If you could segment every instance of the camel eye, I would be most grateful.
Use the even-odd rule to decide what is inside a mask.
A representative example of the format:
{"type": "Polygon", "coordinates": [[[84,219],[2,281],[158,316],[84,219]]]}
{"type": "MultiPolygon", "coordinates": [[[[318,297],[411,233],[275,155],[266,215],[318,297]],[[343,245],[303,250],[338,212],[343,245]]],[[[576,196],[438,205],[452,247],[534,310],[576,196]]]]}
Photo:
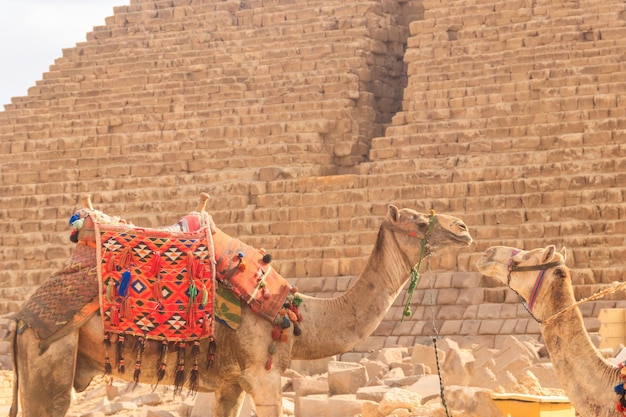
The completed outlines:
{"type": "Polygon", "coordinates": [[[424,230],[426,227],[427,229],[428,223],[423,222],[419,222],[421,223],[417,223],[419,224],[417,225],[420,230],[424,230]]]}

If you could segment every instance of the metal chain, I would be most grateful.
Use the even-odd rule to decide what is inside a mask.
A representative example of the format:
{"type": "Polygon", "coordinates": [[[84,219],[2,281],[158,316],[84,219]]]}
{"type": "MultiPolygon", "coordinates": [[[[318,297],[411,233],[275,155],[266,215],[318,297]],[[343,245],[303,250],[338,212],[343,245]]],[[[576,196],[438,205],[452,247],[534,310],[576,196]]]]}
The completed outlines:
{"type": "Polygon", "coordinates": [[[427,269],[429,277],[431,302],[430,301],[431,321],[433,333],[431,337],[434,346],[436,363],[439,380],[441,401],[447,417],[451,417],[450,416],[444,393],[444,384],[442,375],[442,371],[439,359],[439,352],[437,342],[439,335],[435,319],[435,306],[436,304],[434,286],[434,275],[431,270],[430,257],[429,255],[427,263],[427,269]]]}

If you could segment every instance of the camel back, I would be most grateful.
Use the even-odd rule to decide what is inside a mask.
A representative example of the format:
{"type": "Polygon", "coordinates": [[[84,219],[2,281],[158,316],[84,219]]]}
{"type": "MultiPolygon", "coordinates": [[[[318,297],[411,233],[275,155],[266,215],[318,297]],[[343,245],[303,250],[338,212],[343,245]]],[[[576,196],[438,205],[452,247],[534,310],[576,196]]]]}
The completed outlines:
{"type": "Polygon", "coordinates": [[[268,320],[284,325],[287,312],[285,306],[292,310],[289,316],[295,328],[298,320],[295,291],[283,277],[270,267],[271,256],[223,233],[218,229],[212,230],[210,216],[204,211],[190,213],[174,225],[160,229],[139,228],[119,217],[113,217],[91,208],[82,208],[70,218],[71,231],[70,238],[76,244],[68,264],[43,283],[27,301],[17,316],[19,330],[31,327],[46,346],[65,332],[80,326],[97,311],[101,311],[105,328],[108,333],[139,335],[150,339],[174,341],[194,340],[212,335],[214,319],[236,330],[241,320],[241,302],[247,303],[253,311],[268,320]]]}

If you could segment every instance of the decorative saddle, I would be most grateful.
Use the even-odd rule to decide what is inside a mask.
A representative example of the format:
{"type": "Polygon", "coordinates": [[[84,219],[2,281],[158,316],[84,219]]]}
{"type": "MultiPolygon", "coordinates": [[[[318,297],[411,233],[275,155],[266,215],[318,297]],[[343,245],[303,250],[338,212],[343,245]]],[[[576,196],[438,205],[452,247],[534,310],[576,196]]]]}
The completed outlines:
{"type": "Polygon", "coordinates": [[[83,323],[100,309],[105,333],[105,344],[116,334],[118,339],[127,335],[170,343],[185,343],[213,337],[216,319],[236,329],[238,321],[238,301],[247,303],[254,312],[274,323],[279,330],[293,325],[294,333],[299,334],[297,307],[301,300],[287,281],[270,266],[271,256],[227,235],[215,227],[209,214],[203,210],[191,212],[174,225],[163,229],[139,228],[118,217],[112,217],[93,209],[89,203],[70,218],[71,240],[76,243],[67,266],[52,276],[37,289],[18,314],[18,330],[31,327],[41,339],[42,351],[55,340],[83,323]]]}

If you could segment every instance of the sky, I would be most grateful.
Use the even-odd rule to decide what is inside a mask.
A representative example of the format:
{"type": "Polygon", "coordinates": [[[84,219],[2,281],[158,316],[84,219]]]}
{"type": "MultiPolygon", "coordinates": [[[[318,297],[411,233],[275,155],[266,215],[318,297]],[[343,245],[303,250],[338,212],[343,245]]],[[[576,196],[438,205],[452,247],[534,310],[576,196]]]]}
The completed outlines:
{"type": "Polygon", "coordinates": [[[86,35],[95,26],[105,26],[105,18],[114,15],[113,8],[129,4],[130,0],[0,0],[0,73],[0,111],[11,102],[11,97],[27,96],[29,88],[35,86],[56,59],[62,57],[62,49],[74,47],[77,43],[86,41],[86,35]]]}

